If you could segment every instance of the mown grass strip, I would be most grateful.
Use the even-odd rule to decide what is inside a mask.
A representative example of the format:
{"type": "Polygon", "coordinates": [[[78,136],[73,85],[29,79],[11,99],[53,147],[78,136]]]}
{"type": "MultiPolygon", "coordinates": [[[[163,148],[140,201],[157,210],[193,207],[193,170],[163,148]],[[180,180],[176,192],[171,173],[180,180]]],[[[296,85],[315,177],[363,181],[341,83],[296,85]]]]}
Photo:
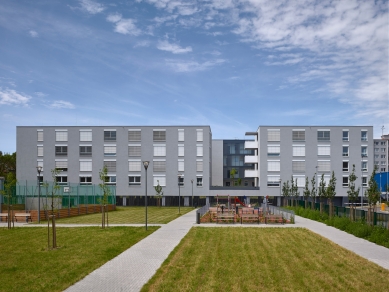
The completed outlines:
{"type": "Polygon", "coordinates": [[[386,291],[389,286],[388,271],[321,237],[305,229],[247,228],[193,228],[176,248],[149,282],[143,287],[141,291],[386,291]]]}
{"type": "Polygon", "coordinates": [[[57,228],[57,243],[59,248],[55,250],[47,250],[47,228],[16,228],[9,230],[0,228],[0,249],[1,253],[0,270],[0,291],[16,291],[20,292],[29,291],[62,291],[105,263],[121,253],[153,232],[160,227],[150,227],[146,232],[144,228],[134,227],[114,227],[103,229],[96,227],[87,227],[83,228],[57,228]]]}

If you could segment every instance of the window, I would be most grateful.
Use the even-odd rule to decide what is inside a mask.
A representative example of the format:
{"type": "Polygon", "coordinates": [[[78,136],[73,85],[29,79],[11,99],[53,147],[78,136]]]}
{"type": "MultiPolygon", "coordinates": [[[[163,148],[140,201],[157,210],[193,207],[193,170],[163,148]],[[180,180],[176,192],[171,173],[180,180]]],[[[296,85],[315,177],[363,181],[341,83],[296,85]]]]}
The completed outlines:
{"type": "Polygon", "coordinates": [[[343,161],[342,164],[342,171],[348,172],[349,170],[349,162],[347,161],[343,161]]]}
{"type": "Polygon", "coordinates": [[[379,155],[374,155],[375,160],[376,159],[379,159],[379,155]]]}
{"type": "Polygon", "coordinates": [[[305,172],[305,161],[301,160],[302,161],[292,161],[292,171],[295,172],[305,172]]]}
{"type": "Polygon", "coordinates": [[[280,176],[267,176],[267,186],[272,187],[279,187],[280,185],[280,176]]]}
{"type": "Polygon", "coordinates": [[[116,172],[116,161],[104,161],[104,165],[107,169],[108,172],[116,172]]]}
{"type": "Polygon", "coordinates": [[[348,187],[349,185],[349,177],[348,176],[344,176],[342,182],[342,186],[344,187],[348,187]]]}
{"type": "Polygon", "coordinates": [[[379,145],[379,142],[375,141],[377,142],[374,142],[374,145],[379,145]]]}
{"type": "Polygon", "coordinates": [[[381,148],[381,152],[385,153],[386,151],[386,149],[385,148],[381,148]]]}
{"type": "Polygon", "coordinates": [[[184,145],[178,145],[178,156],[184,156],[184,145]]]}
{"type": "Polygon", "coordinates": [[[293,176],[293,180],[296,181],[297,178],[297,186],[300,187],[305,187],[305,176],[301,175],[297,176],[293,176]]]}
{"type": "Polygon", "coordinates": [[[80,156],[91,156],[92,154],[92,146],[79,146],[79,152],[80,156]]]}
{"type": "Polygon", "coordinates": [[[37,141],[41,142],[45,141],[43,139],[43,130],[37,130],[37,141]]]}
{"type": "Polygon", "coordinates": [[[139,145],[129,145],[128,148],[128,156],[139,157],[141,156],[141,146],[139,145]]]}
{"type": "Polygon", "coordinates": [[[280,140],[280,129],[269,129],[267,130],[268,136],[268,141],[271,142],[279,142],[280,140]]]}
{"type": "Polygon", "coordinates": [[[92,140],[92,130],[80,130],[80,141],[83,142],[91,142],[92,140]]]}
{"type": "Polygon", "coordinates": [[[238,155],[232,155],[234,156],[230,156],[231,162],[231,166],[244,166],[244,156],[238,155]]]}
{"type": "Polygon", "coordinates": [[[386,158],[386,155],[381,155],[381,158],[386,158]]]}
{"type": "Polygon", "coordinates": [[[179,142],[183,142],[184,140],[184,129],[178,129],[178,140],[179,142]]]}
{"type": "Polygon", "coordinates": [[[43,155],[43,146],[37,146],[37,155],[38,157],[42,157],[43,155]]]}
{"type": "Polygon", "coordinates": [[[267,161],[268,165],[268,171],[280,171],[280,161],[271,161],[269,160],[267,161]]]}
{"type": "Polygon", "coordinates": [[[129,171],[132,172],[140,172],[142,168],[142,164],[141,161],[131,161],[131,160],[127,163],[129,163],[129,171]]]}
{"type": "Polygon", "coordinates": [[[160,187],[161,186],[166,186],[166,176],[153,176],[153,186],[157,186],[159,182],[160,187]]]}
{"type": "Polygon", "coordinates": [[[67,156],[67,146],[55,146],[55,155],[62,156],[67,156]]]}
{"type": "Polygon", "coordinates": [[[203,177],[197,177],[196,182],[197,180],[196,184],[198,187],[202,187],[203,185],[203,177]]]}
{"type": "Polygon", "coordinates": [[[278,145],[269,145],[267,146],[268,152],[268,156],[280,156],[280,146],[278,145]]]}
{"type": "Polygon", "coordinates": [[[203,129],[198,129],[196,130],[197,134],[197,138],[196,141],[199,142],[203,142],[203,129]]]}
{"type": "Polygon", "coordinates": [[[362,171],[367,171],[367,167],[368,165],[367,161],[362,161],[361,163],[361,167],[362,171]]]}
{"type": "Polygon", "coordinates": [[[203,160],[196,160],[196,171],[198,172],[202,172],[203,170],[203,160]]]}
{"type": "Polygon", "coordinates": [[[318,129],[317,134],[318,141],[330,141],[330,131],[328,130],[319,130],[318,129]]]}
{"type": "Polygon", "coordinates": [[[154,156],[166,156],[166,145],[162,145],[163,144],[159,145],[154,145],[154,156]]]}
{"type": "Polygon", "coordinates": [[[318,145],[318,156],[330,156],[330,146],[318,145]]]}
{"type": "Polygon", "coordinates": [[[367,141],[367,131],[361,131],[361,141],[367,141]]]}
{"type": "Polygon", "coordinates": [[[59,142],[64,142],[68,141],[68,134],[67,130],[56,130],[56,141],[59,142]]]}
{"type": "Polygon", "coordinates": [[[116,130],[104,130],[104,141],[116,141],[116,130]]]}
{"type": "Polygon", "coordinates": [[[128,130],[128,141],[141,141],[141,130],[128,130]]]}
{"type": "Polygon", "coordinates": [[[184,176],[180,175],[182,176],[178,176],[178,185],[180,186],[184,186],[184,176]]]}
{"type": "Polygon", "coordinates": [[[80,172],[83,171],[90,171],[88,172],[92,171],[92,161],[90,160],[88,161],[80,160],[80,172]]]}
{"type": "Polygon", "coordinates": [[[166,130],[153,130],[153,141],[156,142],[162,142],[166,141],[166,130]]]}
{"type": "Polygon", "coordinates": [[[116,146],[104,146],[104,156],[116,156],[116,146]]]}
{"type": "Polygon", "coordinates": [[[368,156],[367,150],[367,146],[362,146],[361,149],[361,156],[366,157],[368,156]]]}
{"type": "Polygon", "coordinates": [[[379,152],[379,148],[374,148],[375,153],[376,152],[379,152]]]}
{"type": "Polygon", "coordinates": [[[203,155],[203,146],[201,145],[197,145],[197,155],[198,157],[202,157],[203,155]]]}
{"type": "Polygon", "coordinates": [[[381,161],[381,165],[386,165],[386,161],[381,161]]]}
{"type": "Polygon", "coordinates": [[[342,156],[347,157],[349,156],[349,147],[347,146],[343,146],[342,155],[342,156]]]}
{"type": "Polygon", "coordinates": [[[80,184],[85,185],[91,185],[92,183],[92,177],[90,176],[80,176],[79,178],[80,184]]]}
{"type": "Polygon", "coordinates": [[[362,177],[362,185],[363,187],[367,187],[367,177],[362,177]]]}
{"type": "Polygon", "coordinates": [[[67,171],[68,169],[68,164],[67,160],[56,160],[55,163],[55,168],[58,170],[63,171],[67,171]]]}
{"type": "Polygon", "coordinates": [[[66,185],[68,184],[68,180],[67,176],[56,176],[56,181],[58,185],[66,185]]]}
{"type": "Polygon", "coordinates": [[[305,145],[293,145],[293,156],[305,156],[305,145]]]}
{"type": "MultiPolygon", "coordinates": [[[[381,172],[386,172],[386,168],[381,168],[381,172]]],[[[42,180],[43,182],[43,178],[42,176],[42,180]]]]}
{"type": "Polygon", "coordinates": [[[141,185],[141,176],[129,176],[129,185],[141,185]]]}
{"type": "Polygon", "coordinates": [[[178,171],[180,172],[184,172],[185,171],[184,168],[184,160],[178,160],[178,171]]]}
{"type": "Polygon", "coordinates": [[[387,144],[385,142],[381,142],[381,146],[385,146],[387,144]]]}
{"type": "Polygon", "coordinates": [[[374,164],[378,166],[379,165],[379,161],[374,161],[374,164]]]}
{"type": "Polygon", "coordinates": [[[166,162],[165,160],[161,161],[163,160],[154,160],[153,163],[153,171],[156,172],[166,172],[166,162]]]}
{"type": "Polygon", "coordinates": [[[349,141],[349,131],[347,130],[343,130],[342,135],[342,141],[349,141]]]}
{"type": "Polygon", "coordinates": [[[106,176],[105,179],[105,184],[108,185],[116,185],[116,176],[106,176]]]}
{"type": "Polygon", "coordinates": [[[329,161],[318,161],[318,172],[330,172],[331,170],[331,162],[329,161]]]}
{"type": "Polygon", "coordinates": [[[295,141],[305,141],[305,130],[293,130],[292,133],[292,140],[295,141]]]}

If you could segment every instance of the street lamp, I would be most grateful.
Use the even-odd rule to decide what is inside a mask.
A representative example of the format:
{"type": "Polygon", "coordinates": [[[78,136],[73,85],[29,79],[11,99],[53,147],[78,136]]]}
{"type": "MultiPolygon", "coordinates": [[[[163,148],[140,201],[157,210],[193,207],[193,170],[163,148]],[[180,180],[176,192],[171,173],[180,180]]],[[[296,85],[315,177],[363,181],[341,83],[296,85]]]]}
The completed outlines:
{"type": "Polygon", "coordinates": [[[192,190],[192,207],[194,207],[194,203],[193,190],[193,184],[194,180],[192,179],[191,178],[192,190]]]}
{"type": "Polygon", "coordinates": [[[147,169],[149,165],[149,161],[143,161],[143,165],[145,169],[146,178],[145,183],[145,228],[147,232],[147,169]]]}
{"type": "Polygon", "coordinates": [[[178,181],[179,195],[179,215],[180,213],[180,192],[181,178],[182,175],[180,174],[178,174],[178,181]]]}
{"type": "Polygon", "coordinates": [[[38,174],[38,223],[40,223],[40,203],[41,187],[40,180],[41,176],[42,166],[38,166],[36,167],[38,174]]]}
{"type": "Polygon", "coordinates": [[[366,155],[362,153],[361,156],[361,186],[362,184],[361,188],[362,186],[361,201],[361,210],[363,210],[363,158],[367,156],[366,155]]]}
{"type": "MultiPolygon", "coordinates": [[[[280,191],[280,202],[282,199],[282,180],[280,177],[279,181],[280,191]]],[[[282,202],[279,203],[281,204],[277,204],[280,206],[282,205],[282,202]]]]}

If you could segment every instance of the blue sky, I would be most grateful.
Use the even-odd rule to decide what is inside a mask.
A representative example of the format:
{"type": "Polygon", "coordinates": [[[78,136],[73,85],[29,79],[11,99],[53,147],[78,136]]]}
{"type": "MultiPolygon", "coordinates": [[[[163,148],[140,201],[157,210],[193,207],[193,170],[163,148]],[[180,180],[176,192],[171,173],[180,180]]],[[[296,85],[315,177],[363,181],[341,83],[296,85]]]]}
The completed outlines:
{"type": "Polygon", "coordinates": [[[388,60],[389,46],[388,1],[344,0],[340,1],[234,0],[140,0],[136,1],[48,0],[21,1],[1,0],[0,12],[0,150],[4,152],[16,152],[16,125],[87,126],[94,125],[210,125],[215,139],[244,139],[246,131],[255,131],[259,125],[373,125],[375,129],[374,137],[379,138],[383,124],[389,133],[389,105],[388,60]]]}

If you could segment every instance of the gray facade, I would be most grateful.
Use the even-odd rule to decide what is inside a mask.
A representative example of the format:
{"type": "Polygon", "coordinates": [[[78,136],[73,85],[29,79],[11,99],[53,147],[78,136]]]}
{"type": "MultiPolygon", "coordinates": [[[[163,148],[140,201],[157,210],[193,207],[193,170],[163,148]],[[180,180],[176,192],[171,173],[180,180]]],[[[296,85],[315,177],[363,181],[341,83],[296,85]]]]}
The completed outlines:
{"type": "Polygon", "coordinates": [[[389,159],[389,135],[385,135],[381,136],[381,139],[374,139],[374,162],[377,168],[377,173],[381,173],[386,172],[388,171],[389,159]]]}
{"type": "Polygon", "coordinates": [[[182,174],[183,182],[180,188],[180,193],[183,197],[192,195],[192,179],[193,181],[193,196],[208,196],[211,183],[211,148],[212,134],[209,126],[95,126],[88,127],[83,126],[55,127],[19,126],[17,130],[17,181],[22,182],[37,182],[37,165],[44,167],[42,173],[43,181],[52,181],[51,170],[57,168],[62,169],[57,179],[61,185],[73,184],[100,184],[99,171],[106,165],[108,169],[108,176],[107,183],[116,185],[116,196],[145,196],[145,171],[142,161],[150,161],[147,173],[148,196],[155,195],[154,187],[158,181],[163,188],[164,196],[178,196],[178,174],[182,174]]]}
{"type": "Polygon", "coordinates": [[[260,188],[260,196],[281,196],[281,186],[283,182],[297,179],[300,194],[302,194],[305,184],[305,178],[309,177],[309,182],[316,173],[316,181],[320,180],[322,173],[328,183],[333,170],[337,179],[336,186],[336,197],[347,197],[348,183],[348,177],[354,164],[357,177],[356,185],[361,185],[361,173],[365,188],[374,166],[374,155],[373,126],[260,126],[256,132],[250,132],[245,134],[254,137],[255,141],[246,142],[245,148],[255,150],[255,155],[245,157],[245,163],[254,163],[254,167],[250,170],[246,170],[246,177],[252,177],[256,179],[256,183],[260,188]]]}

